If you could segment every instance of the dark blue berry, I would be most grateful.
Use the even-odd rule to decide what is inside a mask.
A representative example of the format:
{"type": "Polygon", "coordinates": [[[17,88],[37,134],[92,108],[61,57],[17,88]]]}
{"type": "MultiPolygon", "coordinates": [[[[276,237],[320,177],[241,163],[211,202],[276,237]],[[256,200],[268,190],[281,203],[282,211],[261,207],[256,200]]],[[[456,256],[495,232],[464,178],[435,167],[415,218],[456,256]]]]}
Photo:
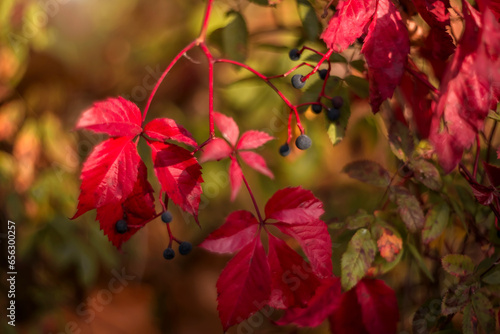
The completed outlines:
{"type": "Polygon", "coordinates": [[[192,244],[189,242],[183,241],[185,242],[181,242],[178,249],[180,254],[182,255],[186,255],[190,253],[192,249],[192,244]]]}
{"type": "Polygon", "coordinates": [[[313,104],[312,107],[312,111],[316,114],[317,114],[321,113],[322,109],[322,106],[319,104],[313,104]]]}
{"type": "Polygon", "coordinates": [[[327,115],[328,119],[333,122],[338,120],[340,117],[340,110],[334,107],[329,109],[328,108],[327,115]]]}
{"type": "Polygon", "coordinates": [[[166,248],[163,253],[163,257],[167,260],[170,260],[174,258],[175,256],[175,252],[172,248],[168,247],[170,248],[166,248]]]}
{"type": "Polygon", "coordinates": [[[284,143],[279,149],[279,152],[281,156],[285,157],[289,155],[291,151],[289,146],[288,143],[284,143]]]}
{"type": "Polygon", "coordinates": [[[164,223],[169,223],[171,222],[173,218],[172,214],[168,211],[166,211],[162,213],[161,218],[164,223]]]}
{"type": "Polygon", "coordinates": [[[289,58],[293,61],[296,61],[300,59],[300,53],[298,49],[294,48],[295,49],[290,50],[289,54],[289,58]]]}
{"type": "Polygon", "coordinates": [[[328,71],[327,69],[323,69],[318,71],[319,76],[322,80],[326,80],[325,79],[327,75],[328,71]]]}
{"type": "Polygon", "coordinates": [[[118,220],[115,225],[115,231],[120,234],[123,234],[127,232],[128,230],[128,226],[126,221],[122,219],[120,220],[118,220]]]}
{"type": "Polygon", "coordinates": [[[297,74],[293,76],[291,80],[292,86],[297,89],[300,89],[304,87],[305,85],[305,81],[302,81],[303,75],[297,74]]]}
{"type": "Polygon", "coordinates": [[[296,139],[295,143],[297,148],[301,150],[305,150],[309,148],[312,144],[312,141],[307,135],[303,134],[299,136],[296,139]]]}
{"type": "Polygon", "coordinates": [[[340,96],[334,96],[332,99],[332,103],[333,107],[339,109],[343,106],[344,102],[343,98],[340,96]]]}

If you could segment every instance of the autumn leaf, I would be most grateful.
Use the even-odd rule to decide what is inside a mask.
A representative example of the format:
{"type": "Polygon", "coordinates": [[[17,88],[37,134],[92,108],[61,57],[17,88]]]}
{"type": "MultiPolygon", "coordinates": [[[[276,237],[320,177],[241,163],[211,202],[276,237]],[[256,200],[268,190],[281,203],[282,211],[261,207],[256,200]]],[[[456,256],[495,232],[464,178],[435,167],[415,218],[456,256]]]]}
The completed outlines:
{"type": "Polygon", "coordinates": [[[454,56],[449,65],[442,83],[441,94],[438,101],[432,105],[434,112],[431,126],[430,139],[434,147],[441,165],[447,173],[454,169],[461,159],[464,150],[470,147],[476,138],[476,134],[483,126],[484,120],[488,114],[489,109],[496,105],[500,96],[500,60],[497,56],[500,52],[500,26],[489,9],[481,15],[464,0],[463,4],[464,8],[463,12],[465,24],[464,32],[454,56]]]}
{"type": "Polygon", "coordinates": [[[370,267],[376,255],[377,247],[370,233],[367,229],[362,228],[357,231],[351,239],[344,254],[342,255],[341,264],[342,274],[341,278],[343,289],[348,290],[355,286],[365,275],[370,267]]]}
{"type": "Polygon", "coordinates": [[[135,104],[121,97],[116,98],[110,98],[104,101],[97,102],[90,108],[83,112],[75,128],[78,129],[85,129],[100,133],[105,133],[111,136],[123,136],[132,137],[140,134],[142,130],[141,123],[142,123],[140,110],[135,104]]]}
{"type": "Polygon", "coordinates": [[[237,324],[251,315],[260,309],[260,305],[264,305],[268,302],[271,292],[271,287],[269,283],[271,280],[269,265],[266,258],[265,252],[259,237],[257,236],[248,244],[240,250],[233,259],[230,260],[222,272],[217,282],[218,302],[218,309],[220,318],[225,331],[230,327],[237,324]]]}
{"type": "Polygon", "coordinates": [[[402,242],[401,238],[396,235],[389,229],[383,228],[382,235],[377,239],[377,244],[380,254],[386,261],[390,262],[394,261],[395,257],[401,251],[402,247],[402,242]]]}
{"type": "Polygon", "coordinates": [[[365,160],[359,160],[348,164],[341,170],[347,174],[351,177],[365,183],[380,187],[386,187],[390,185],[391,179],[389,174],[386,169],[379,164],[373,161],[365,160]]]}
{"type": "Polygon", "coordinates": [[[201,184],[203,181],[201,174],[201,167],[189,151],[176,145],[164,143],[147,141],[152,151],[152,156],[155,173],[159,181],[163,191],[166,192],[170,199],[183,210],[193,215],[197,219],[199,203],[202,191],[201,184]]]}
{"type": "Polygon", "coordinates": [[[332,333],[350,333],[373,334],[395,334],[397,331],[397,324],[399,320],[399,313],[396,295],[394,291],[381,280],[364,278],[355,287],[342,295],[339,307],[335,308],[329,319],[332,333]]]}
{"type": "Polygon", "coordinates": [[[186,144],[192,147],[197,147],[197,144],[192,135],[183,127],[177,124],[174,120],[165,118],[161,118],[159,119],[155,119],[151,121],[146,125],[143,132],[151,138],[161,140],[161,141],[172,140],[182,143],[186,144]]]}
{"type": "Polygon", "coordinates": [[[368,66],[368,76],[370,87],[370,103],[373,113],[378,112],[382,102],[388,98],[391,98],[395,89],[399,84],[403,75],[410,48],[408,33],[399,13],[396,8],[390,0],[378,0],[376,12],[368,28],[368,32],[363,46],[361,51],[365,56],[366,62],[368,66]]]}
{"type": "Polygon", "coordinates": [[[442,264],[444,269],[449,273],[455,276],[460,277],[466,276],[472,274],[474,269],[474,265],[471,258],[469,256],[458,254],[450,254],[445,256],[442,260],[442,264]]]}
{"type": "Polygon", "coordinates": [[[124,201],[132,193],[138,174],[138,166],[140,159],[135,144],[131,142],[132,137],[118,137],[109,139],[96,146],[91,153],[84,164],[81,175],[81,192],[79,196],[77,213],[71,218],[74,219],[86,212],[90,210],[108,205],[115,205],[124,201]]]}

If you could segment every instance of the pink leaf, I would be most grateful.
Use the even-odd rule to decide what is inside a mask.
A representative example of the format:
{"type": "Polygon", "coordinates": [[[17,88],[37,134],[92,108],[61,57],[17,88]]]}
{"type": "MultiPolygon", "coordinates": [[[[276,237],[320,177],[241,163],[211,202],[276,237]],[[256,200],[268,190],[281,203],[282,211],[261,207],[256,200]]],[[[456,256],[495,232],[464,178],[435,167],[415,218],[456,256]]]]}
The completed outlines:
{"type": "Polygon", "coordinates": [[[94,103],[94,105],[82,114],[75,128],[78,129],[85,129],[100,133],[105,133],[111,136],[128,136],[132,137],[138,135],[142,130],[141,123],[142,123],[140,110],[135,104],[121,97],[116,98],[110,98],[104,101],[94,103]]]}
{"type": "Polygon", "coordinates": [[[145,134],[152,138],[164,141],[168,140],[172,140],[189,145],[193,147],[197,147],[197,143],[189,132],[184,128],[176,123],[174,120],[166,118],[161,118],[159,119],[155,119],[151,121],[145,126],[144,130],[145,134]]]}
{"type": "Polygon", "coordinates": [[[269,265],[266,259],[266,255],[258,235],[251,243],[242,248],[240,252],[232,259],[228,263],[222,272],[217,282],[219,316],[221,320],[224,331],[245,319],[257,311],[268,302],[271,291],[270,283],[271,279],[269,265]]]}
{"type": "Polygon", "coordinates": [[[142,161],[139,162],[138,176],[133,191],[123,203],[112,204],[97,208],[97,220],[99,220],[101,229],[111,242],[118,248],[148,222],[154,217],[155,213],[153,190],[147,179],[147,172],[146,167],[142,161]],[[116,222],[121,219],[127,220],[128,229],[126,233],[121,234],[116,232],[115,226],[116,222]]]}
{"type": "Polygon", "coordinates": [[[256,153],[248,151],[239,151],[238,153],[239,155],[245,163],[257,171],[273,179],[274,177],[273,173],[269,169],[263,157],[256,153]]]}
{"type": "Polygon", "coordinates": [[[208,161],[217,160],[217,161],[230,156],[233,150],[227,143],[227,142],[220,138],[213,138],[204,148],[203,146],[203,151],[199,161],[202,163],[208,161]]]}
{"type": "Polygon", "coordinates": [[[357,299],[361,309],[363,323],[369,334],[395,334],[397,331],[397,324],[399,320],[399,314],[397,300],[395,293],[391,288],[386,285],[384,281],[375,279],[366,279],[366,278],[357,283],[356,290],[357,299]]]}
{"type": "Polygon", "coordinates": [[[240,150],[251,149],[255,149],[275,138],[264,132],[253,130],[249,130],[243,134],[237,144],[236,149],[240,150]]]}
{"type": "MultiPolygon", "coordinates": [[[[316,290],[314,295],[309,302],[307,308],[294,308],[288,309],[283,317],[275,323],[279,325],[284,325],[293,323],[301,327],[318,327],[333,311],[339,307],[341,296],[341,288],[340,279],[336,277],[332,277],[323,280],[321,285],[316,290]]],[[[359,333],[355,331],[349,331],[348,333],[359,333]]]]}
{"type": "Polygon", "coordinates": [[[465,23],[465,29],[461,41],[444,77],[439,100],[433,104],[434,114],[431,124],[430,139],[433,144],[440,163],[446,172],[450,172],[461,160],[464,149],[468,148],[475,140],[477,131],[483,127],[484,120],[490,108],[497,104],[500,93],[500,61],[498,55],[500,51],[500,26],[488,9],[484,12],[481,20],[478,12],[465,1],[463,11],[465,23]]]}
{"type": "Polygon", "coordinates": [[[337,6],[337,10],[329,22],[328,26],[322,34],[321,37],[325,42],[328,47],[339,53],[346,49],[350,45],[359,37],[363,34],[366,26],[371,20],[375,13],[377,0],[361,0],[357,1],[349,0],[340,0],[337,6]]]}
{"type": "Polygon", "coordinates": [[[399,13],[396,8],[390,0],[378,0],[376,15],[372,21],[368,29],[368,33],[361,51],[365,56],[368,67],[368,74],[370,86],[370,103],[374,113],[378,112],[380,106],[385,99],[391,98],[395,89],[399,84],[401,79],[410,49],[408,33],[399,13]]]}
{"type": "Polygon", "coordinates": [[[316,276],[312,273],[312,269],[308,263],[298,254],[294,251],[283,241],[269,234],[269,246],[268,259],[271,270],[272,291],[269,305],[274,308],[285,309],[292,306],[305,307],[320,284],[316,276]]]}
{"type": "Polygon", "coordinates": [[[242,179],[243,174],[240,166],[235,158],[231,158],[231,161],[229,169],[229,174],[231,189],[231,201],[234,201],[241,187],[242,179]]]}
{"type": "Polygon", "coordinates": [[[132,191],[137,178],[138,168],[140,157],[137,152],[136,146],[132,143],[131,138],[124,137],[120,137],[115,139],[109,139],[96,146],[84,164],[80,178],[82,180],[77,213],[71,218],[74,219],[92,209],[108,205],[115,205],[125,200],[132,191]]]}
{"type": "Polygon", "coordinates": [[[238,251],[255,238],[258,228],[258,222],[254,216],[250,212],[243,210],[233,212],[227,217],[224,224],[219,228],[210,234],[199,246],[211,252],[224,253],[233,253],[238,251]]]}
{"type": "Polygon", "coordinates": [[[214,112],[214,120],[215,124],[221,132],[222,136],[234,147],[236,146],[237,140],[239,136],[239,129],[233,118],[227,116],[218,112],[214,112]]]}
{"type": "Polygon", "coordinates": [[[200,198],[202,192],[201,183],[203,182],[201,170],[201,167],[189,151],[176,145],[156,142],[147,142],[151,148],[155,172],[161,186],[162,190],[166,192],[171,200],[185,211],[197,217],[200,198]]]}

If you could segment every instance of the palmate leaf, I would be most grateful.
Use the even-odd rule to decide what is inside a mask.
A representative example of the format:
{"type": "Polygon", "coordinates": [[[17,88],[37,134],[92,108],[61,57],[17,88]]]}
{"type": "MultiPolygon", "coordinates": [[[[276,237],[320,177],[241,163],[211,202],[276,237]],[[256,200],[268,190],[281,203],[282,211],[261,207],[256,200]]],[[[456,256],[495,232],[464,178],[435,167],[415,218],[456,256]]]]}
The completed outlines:
{"type": "Polygon", "coordinates": [[[157,142],[148,142],[152,152],[155,173],[160,183],[162,190],[167,193],[168,197],[183,210],[193,215],[197,219],[200,197],[202,192],[201,183],[203,182],[201,168],[196,159],[189,151],[176,145],[157,142]]]}
{"type": "Polygon", "coordinates": [[[145,126],[144,131],[145,134],[154,139],[158,139],[163,141],[168,140],[173,140],[182,143],[186,144],[193,147],[197,147],[197,144],[192,135],[183,127],[177,124],[174,120],[166,118],[161,118],[159,119],[155,119],[151,121],[145,126]]]}
{"type": "Polygon", "coordinates": [[[128,136],[132,137],[142,132],[141,122],[142,123],[140,110],[135,104],[121,97],[117,98],[110,98],[104,101],[97,102],[90,108],[83,113],[77,123],[75,129],[85,129],[100,133],[105,133],[111,136],[128,136]]]}
{"type": "Polygon", "coordinates": [[[86,212],[90,210],[108,205],[115,205],[124,201],[132,193],[138,174],[138,166],[140,159],[135,145],[132,141],[132,137],[120,137],[115,139],[111,138],[97,145],[84,163],[81,175],[81,191],[79,198],[77,213],[71,218],[74,219],[86,212]]]}

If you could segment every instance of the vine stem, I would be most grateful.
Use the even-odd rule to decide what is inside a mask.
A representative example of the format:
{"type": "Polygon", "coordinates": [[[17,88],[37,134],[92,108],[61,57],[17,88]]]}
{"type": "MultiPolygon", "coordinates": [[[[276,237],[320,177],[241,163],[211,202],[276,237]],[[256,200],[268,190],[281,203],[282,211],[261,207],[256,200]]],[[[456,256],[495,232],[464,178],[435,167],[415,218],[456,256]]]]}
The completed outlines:
{"type": "Polygon", "coordinates": [[[209,67],[209,126],[210,138],[215,138],[214,121],[213,113],[214,111],[214,66],[215,60],[213,56],[208,48],[204,42],[199,45],[207,58],[209,67]]]}
{"type": "Polygon", "coordinates": [[[206,34],[208,26],[208,24],[211,13],[213,2],[213,0],[208,0],[203,21],[201,30],[199,36],[196,41],[198,46],[199,45],[204,42],[206,38],[206,34]]]}
{"type": "Polygon", "coordinates": [[[172,68],[184,54],[196,45],[197,41],[195,40],[189,44],[177,54],[167,67],[158,80],[155,85],[149,97],[146,105],[144,110],[143,119],[143,123],[144,123],[150,106],[153,99],[159,87],[166,76],[170,71],[172,68]]]}
{"type": "Polygon", "coordinates": [[[296,106],[292,104],[284,94],[270,81],[268,77],[258,71],[247,65],[239,62],[227,59],[216,59],[215,62],[218,63],[227,63],[239,66],[249,71],[261,79],[269,85],[280,97],[295,114],[296,116],[297,126],[302,133],[304,133],[304,128],[302,127],[296,106]]]}
{"type": "MultiPolygon", "coordinates": [[[[254,196],[252,191],[242,171],[242,179],[245,184],[246,187],[252,200],[254,206],[260,223],[263,223],[263,220],[261,214],[254,196]]],[[[236,161],[240,167],[241,169],[241,165],[240,165],[238,160],[236,160],[236,161]]]]}

